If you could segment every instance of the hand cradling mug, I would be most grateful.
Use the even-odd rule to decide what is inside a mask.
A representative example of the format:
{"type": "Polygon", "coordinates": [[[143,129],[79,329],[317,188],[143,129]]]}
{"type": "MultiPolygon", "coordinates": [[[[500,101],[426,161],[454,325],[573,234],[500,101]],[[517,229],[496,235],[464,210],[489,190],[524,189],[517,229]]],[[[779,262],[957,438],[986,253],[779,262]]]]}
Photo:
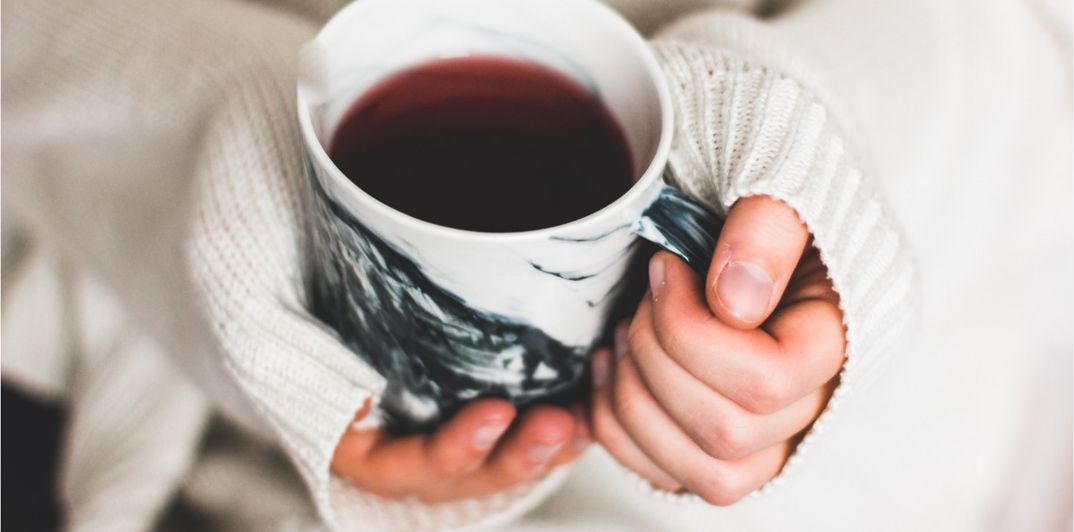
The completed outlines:
{"type": "Polygon", "coordinates": [[[640,238],[648,239],[682,257],[704,274],[721,224],[710,211],[662,181],[672,133],[672,111],[664,79],[645,41],[613,11],[592,0],[365,0],[349,5],[336,15],[305,50],[298,94],[298,111],[312,176],[308,289],[311,311],[386,379],[387,387],[378,407],[389,427],[398,432],[428,429],[475,397],[505,397],[519,405],[566,399],[575,393],[640,238]]]}

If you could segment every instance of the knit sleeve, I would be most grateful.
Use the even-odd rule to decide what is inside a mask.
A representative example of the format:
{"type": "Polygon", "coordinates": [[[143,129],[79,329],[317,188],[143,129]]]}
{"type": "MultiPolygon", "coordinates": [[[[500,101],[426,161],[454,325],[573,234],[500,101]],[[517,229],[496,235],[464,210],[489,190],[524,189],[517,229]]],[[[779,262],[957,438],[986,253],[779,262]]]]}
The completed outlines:
{"type": "Polygon", "coordinates": [[[384,530],[443,529],[508,521],[536,504],[563,480],[563,469],[533,483],[488,497],[432,506],[413,500],[394,501],[367,494],[329,471],[334,449],[356,413],[368,399],[377,405],[385,380],[344,345],[333,332],[306,311],[302,274],[306,185],[309,181],[295,122],[294,98],[289,97],[294,84],[293,71],[265,76],[266,72],[280,72],[280,58],[268,57],[238,83],[227,87],[233,101],[221,108],[206,139],[199,166],[187,259],[202,307],[217,339],[228,373],[253,402],[303,476],[323,519],[336,530],[384,530]]]}
{"type": "Polygon", "coordinates": [[[767,491],[786,480],[835,417],[841,405],[878,375],[898,344],[912,332],[916,314],[916,283],[909,249],[873,175],[869,173],[841,121],[821,95],[797,76],[803,71],[760,23],[746,15],[717,12],[689,18],[663,31],[652,43],[668,78],[675,109],[676,131],[669,163],[678,185],[724,214],[741,197],[764,194],[781,200],[794,209],[810,230],[840,300],[847,340],[846,359],[835,393],[778,476],[760,491],[767,491]]]}
{"type": "Polygon", "coordinates": [[[3,144],[4,204],[78,262],[103,277],[139,327],[148,331],[210,397],[215,407],[253,432],[276,442],[300,473],[323,520],[336,530],[398,530],[451,528],[509,521],[536,504],[564,478],[561,469],[533,483],[494,496],[434,506],[413,501],[389,502],[365,493],[329,471],[335,447],[361,405],[379,395],[384,380],[306,311],[303,288],[305,194],[308,178],[295,109],[295,71],[299,46],[317,31],[314,24],[266,5],[243,1],[150,2],[135,0],[94,1],[4,2],[3,6],[3,144]]]}

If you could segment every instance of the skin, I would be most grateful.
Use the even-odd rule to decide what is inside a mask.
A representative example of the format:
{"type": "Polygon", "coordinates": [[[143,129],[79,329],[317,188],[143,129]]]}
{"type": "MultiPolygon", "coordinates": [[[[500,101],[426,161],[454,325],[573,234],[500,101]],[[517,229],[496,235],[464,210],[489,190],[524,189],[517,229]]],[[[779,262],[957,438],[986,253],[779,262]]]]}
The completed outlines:
{"type": "MultiPolygon", "coordinates": [[[[759,196],[741,199],[731,208],[704,283],[685,263],[668,253],[657,253],[650,262],[650,290],[633,319],[617,327],[615,349],[602,348],[593,355],[593,400],[587,408],[580,405],[568,410],[546,406],[532,407],[520,416],[509,402],[496,399],[476,400],[432,433],[393,438],[381,430],[350,430],[340,439],[331,469],[367,492],[390,498],[415,497],[434,504],[496,493],[544,475],[552,468],[576,460],[594,437],[622,464],[665,491],[689,491],[716,505],[730,505],[777,475],[801,436],[826,406],[845,358],[845,336],[836,294],[805,227],[792,209],[775,199],[759,196]],[[766,303],[751,313],[737,312],[716,287],[719,276],[734,261],[748,261],[766,272],[773,285],[766,303]]],[[[354,417],[358,421],[368,412],[368,405],[354,417]]]]}
{"type": "MultiPolygon", "coordinates": [[[[569,410],[547,406],[536,406],[519,415],[509,402],[497,399],[482,399],[469,404],[432,433],[393,438],[381,429],[348,430],[340,440],[333,457],[332,470],[365,491],[390,499],[416,497],[427,503],[436,504],[493,494],[542,476],[553,468],[577,459],[592,440],[587,425],[585,410],[580,404],[569,410]]],[[[355,417],[355,422],[365,416],[369,409],[368,403],[355,417]]]]}
{"type": "Polygon", "coordinates": [[[601,348],[593,356],[594,391],[590,415],[596,440],[618,461],[664,491],[689,491],[716,505],[730,505],[777,475],[801,436],[823,410],[837,382],[837,375],[845,359],[845,335],[837,296],[805,226],[787,205],[763,195],[741,199],[730,210],[705,282],[683,262],[667,252],[657,253],[650,262],[650,293],[643,299],[633,319],[617,328],[615,349],[601,348]],[[750,312],[736,312],[732,301],[725,301],[716,281],[727,265],[735,261],[751,263],[767,273],[772,288],[767,299],[755,296],[750,312]]]}

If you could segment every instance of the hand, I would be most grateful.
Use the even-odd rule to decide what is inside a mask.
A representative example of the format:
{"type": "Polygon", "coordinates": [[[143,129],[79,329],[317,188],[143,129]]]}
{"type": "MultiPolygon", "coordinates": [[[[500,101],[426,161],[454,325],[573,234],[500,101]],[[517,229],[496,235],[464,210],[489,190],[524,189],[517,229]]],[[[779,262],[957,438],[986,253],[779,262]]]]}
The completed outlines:
{"type": "Polygon", "coordinates": [[[618,461],[661,489],[673,491],[685,489],[716,505],[730,505],[777,475],[803,433],[820,414],[832,392],[845,357],[845,336],[836,294],[805,227],[792,209],[777,200],[759,196],[740,199],[731,209],[713,257],[706,285],[686,264],[667,252],[657,253],[650,262],[650,295],[643,300],[629,326],[621,324],[616,332],[615,354],[605,347],[593,355],[594,392],[591,415],[595,437],[618,461]]]}
{"type": "MultiPolygon", "coordinates": [[[[342,437],[333,457],[332,470],[365,491],[387,498],[419,497],[422,501],[431,504],[492,494],[539,477],[554,467],[576,460],[591,441],[585,418],[585,411],[579,404],[570,411],[543,405],[529,408],[512,429],[516,411],[512,403],[499,399],[480,399],[466,406],[431,434],[392,437],[383,430],[350,430],[342,437]]],[[[355,418],[360,420],[369,409],[368,404],[355,418]]]]}

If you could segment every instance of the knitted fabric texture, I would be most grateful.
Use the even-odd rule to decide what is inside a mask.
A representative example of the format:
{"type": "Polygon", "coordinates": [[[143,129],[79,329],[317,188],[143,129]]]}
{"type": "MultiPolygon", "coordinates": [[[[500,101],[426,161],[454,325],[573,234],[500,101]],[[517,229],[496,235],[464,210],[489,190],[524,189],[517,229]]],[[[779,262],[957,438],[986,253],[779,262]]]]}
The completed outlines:
{"type": "Polygon", "coordinates": [[[750,63],[731,51],[692,44],[665,37],[653,44],[669,81],[676,111],[676,135],[669,163],[677,185],[725,214],[740,197],[766,194],[791,206],[810,230],[840,301],[847,338],[847,359],[832,397],[777,477],[761,488],[766,493],[785,480],[852,390],[868,380],[912,324],[916,314],[912,263],[900,244],[901,239],[873,185],[862,173],[821,103],[801,85],[775,69],[750,63]]]}
{"type": "MultiPolygon", "coordinates": [[[[536,482],[495,496],[436,506],[375,498],[330,473],[334,448],[360,407],[383,390],[384,380],[306,312],[301,280],[307,176],[295,114],[295,64],[298,47],[316,32],[316,23],[264,3],[193,1],[178,5],[119,0],[95,3],[57,1],[44,6],[13,2],[4,3],[4,47],[8,66],[21,76],[4,76],[5,127],[26,134],[4,137],[4,173],[14,176],[5,192],[19,193],[28,221],[99,273],[130,313],[131,324],[151,335],[227,419],[282,450],[303,480],[322,520],[336,530],[412,530],[493,526],[512,520],[544,500],[567,476],[563,468],[536,482]],[[67,160],[39,150],[42,145],[55,147],[73,160],[91,162],[75,169],[55,162],[67,160]],[[99,190],[63,185],[87,181],[105,183],[99,190]],[[111,140],[96,151],[89,138],[111,140]],[[52,91],[42,103],[41,86],[52,91]]],[[[877,190],[831,117],[831,107],[778,62],[709,43],[685,42],[690,36],[669,32],[653,44],[671,84],[678,126],[670,164],[680,187],[724,213],[739,197],[766,193],[792,206],[810,228],[840,298],[847,330],[848,358],[836,393],[771,489],[794,470],[847,396],[873,375],[913,315],[913,275],[907,253],[877,190]]],[[[183,411],[184,440],[175,442],[175,463],[160,465],[173,483],[205,421],[205,408],[176,408],[191,392],[188,386],[156,386],[170,411],[183,411]]],[[[74,502],[102,485],[79,478],[77,466],[71,483],[74,502]]],[[[212,487],[197,466],[187,488],[212,487]]],[[[158,512],[163,493],[144,514],[158,512]]],[[[315,19],[331,9],[317,2],[315,19]]],[[[137,380],[119,371],[115,379],[137,380]]],[[[110,504],[99,511],[114,515],[110,504]]]]}

